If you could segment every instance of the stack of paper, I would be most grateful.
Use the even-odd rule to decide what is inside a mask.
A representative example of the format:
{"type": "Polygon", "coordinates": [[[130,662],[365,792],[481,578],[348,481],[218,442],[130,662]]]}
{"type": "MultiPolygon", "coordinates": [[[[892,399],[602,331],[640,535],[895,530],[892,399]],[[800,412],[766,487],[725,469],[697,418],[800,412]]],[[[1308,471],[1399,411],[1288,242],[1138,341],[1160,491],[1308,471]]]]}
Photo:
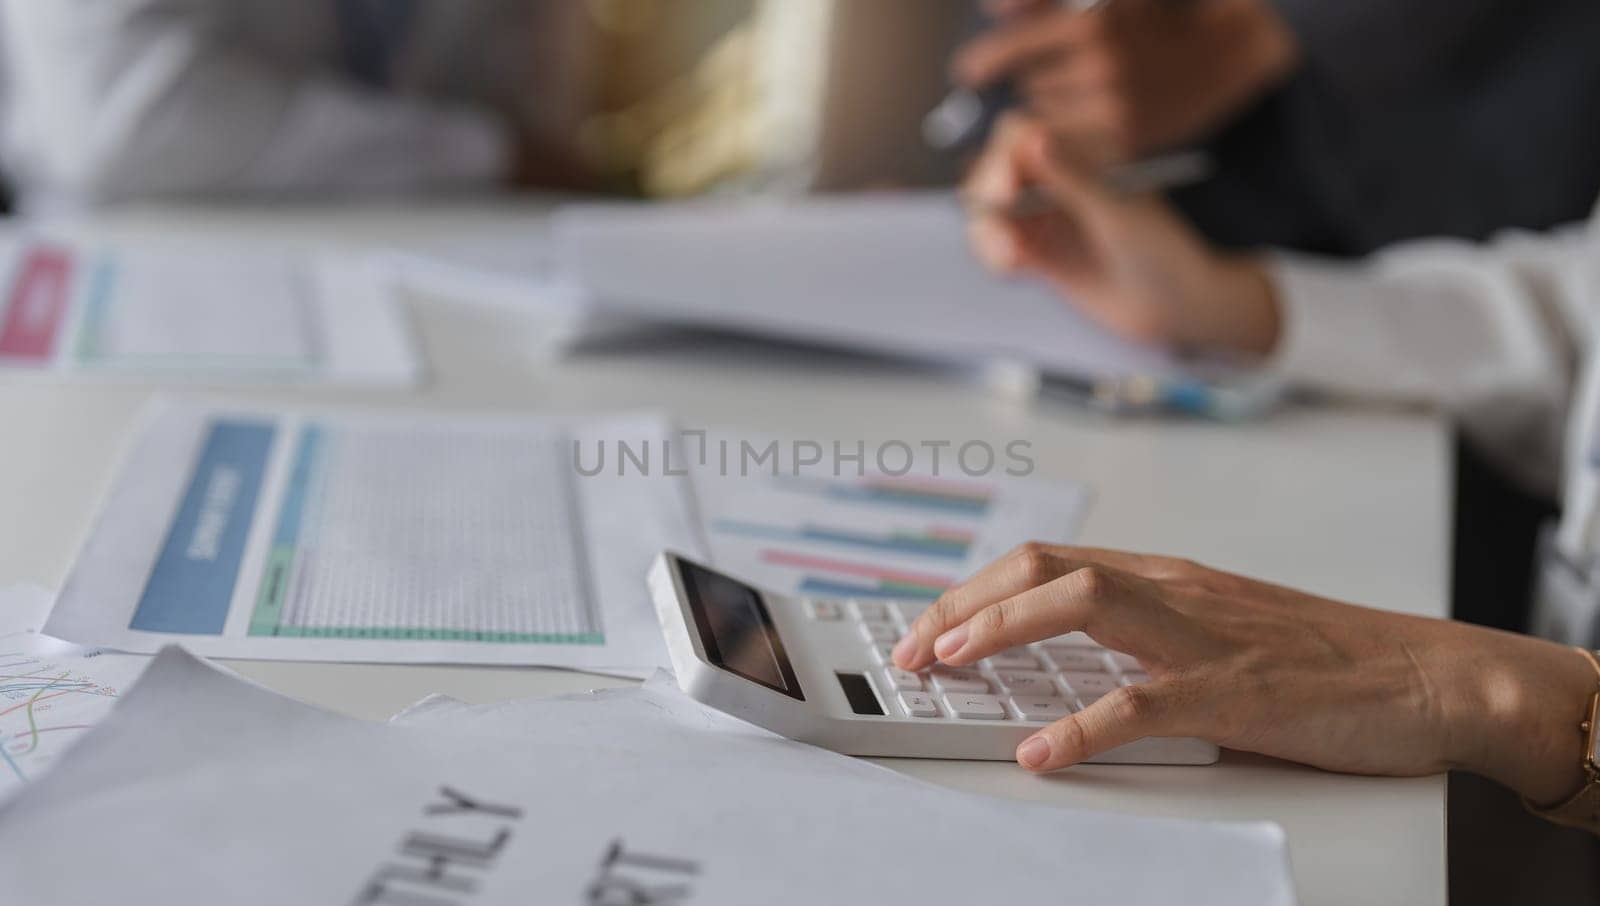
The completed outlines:
{"type": "Polygon", "coordinates": [[[1036,279],[1004,279],[986,271],[966,247],[966,215],[949,192],[803,198],[571,205],[558,212],[551,233],[528,230],[489,237],[475,249],[416,249],[384,260],[403,285],[451,296],[507,305],[544,318],[565,317],[580,340],[592,329],[614,330],[623,316],[645,324],[685,324],[938,363],[1025,365],[1047,376],[1078,378],[1178,374],[1186,366],[1165,353],[1121,339],[1079,315],[1059,293],[1036,279]]]}
{"type": "Polygon", "coordinates": [[[5,852],[7,897],[30,904],[136,902],[163,903],[561,904],[737,904],[1055,902],[1277,906],[1294,902],[1282,832],[1273,825],[1200,823],[1090,814],[993,800],[928,787],[858,762],[729,724],[681,696],[660,688],[482,709],[427,709],[398,725],[367,724],[320,712],[218,672],[178,650],[168,650],[110,718],[52,772],[0,811],[0,852],[5,852]],[[92,871],[61,854],[94,853],[92,871]]]}
{"type": "Polygon", "coordinates": [[[1174,373],[1179,364],[1160,352],[1123,341],[1078,315],[1058,293],[1035,279],[1002,279],[984,269],[967,247],[964,214],[954,196],[932,193],[735,204],[695,202],[669,206],[586,205],[560,211],[554,226],[565,268],[602,305],[649,316],[878,353],[965,364],[1020,363],[1053,375],[1086,376],[1174,373]]]}

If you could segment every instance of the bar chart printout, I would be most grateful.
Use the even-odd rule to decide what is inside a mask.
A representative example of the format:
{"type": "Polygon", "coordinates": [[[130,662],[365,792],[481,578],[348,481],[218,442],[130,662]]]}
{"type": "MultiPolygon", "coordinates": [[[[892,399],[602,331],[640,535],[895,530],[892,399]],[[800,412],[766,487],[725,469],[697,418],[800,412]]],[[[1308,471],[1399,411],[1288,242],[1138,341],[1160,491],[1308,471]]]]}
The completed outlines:
{"type": "Polygon", "coordinates": [[[775,590],[821,597],[932,599],[1008,549],[1029,539],[1071,541],[1087,505],[1088,494],[1081,485],[1020,479],[984,480],[922,476],[807,477],[781,474],[760,476],[702,476],[697,486],[714,557],[719,565],[775,590]]]}

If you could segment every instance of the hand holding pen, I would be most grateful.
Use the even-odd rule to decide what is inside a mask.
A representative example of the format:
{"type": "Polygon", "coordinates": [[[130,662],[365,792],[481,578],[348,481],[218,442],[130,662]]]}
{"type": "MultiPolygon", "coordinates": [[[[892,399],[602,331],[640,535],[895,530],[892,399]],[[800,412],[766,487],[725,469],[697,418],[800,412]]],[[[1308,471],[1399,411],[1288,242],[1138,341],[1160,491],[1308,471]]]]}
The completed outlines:
{"type": "Polygon", "coordinates": [[[1113,331],[1136,341],[1187,351],[1197,350],[1237,357],[1267,356],[1279,341],[1279,303],[1266,267],[1253,257],[1221,255],[1155,196],[1123,194],[1109,187],[1036,121],[1018,113],[1004,116],[961,192],[971,216],[970,235],[976,253],[990,268],[1003,273],[1024,273],[1042,278],[1062,292],[1064,301],[1113,331]],[[1049,201],[1024,214],[1017,213],[1018,203],[1027,196],[1049,201]]]}
{"type": "Polygon", "coordinates": [[[937,147],[953,147],[984,132],[984,116],[1011,102],[1029,113],[1080,160],[1100,168],[1127,164],[1205,140],[1288,75],[1297,66],[1298,50],[1294,37],[1265,0],[1074,0],[1062,3],[1039,0],[990,0],[989,7],[1002,16],[999,24],[962,47],[951,66],[958,88],[924,122],[925,137],[937,147]]]}

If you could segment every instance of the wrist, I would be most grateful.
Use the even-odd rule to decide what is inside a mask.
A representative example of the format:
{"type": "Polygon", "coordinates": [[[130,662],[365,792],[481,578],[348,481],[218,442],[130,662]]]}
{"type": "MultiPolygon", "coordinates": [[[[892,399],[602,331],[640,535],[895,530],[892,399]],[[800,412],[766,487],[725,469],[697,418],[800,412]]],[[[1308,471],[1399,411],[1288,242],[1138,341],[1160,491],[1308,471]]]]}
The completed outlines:
{"type": "Polygon", "coordinates": [[[1281,314],[1275,286],[1262,262],[1251,256],[1227,256],[1216,259],[1198,314],[1183,330],[1183,345],[1194,348],[1224,351],[1263,358],[1276,347],[1281,329],[1281,314]]]}
{"type": "Polygon", "coordinates": [[[1589,780],[1582,766],[1584,737],[1579,729],[1599,684],[1593,667],[1581,653],[1565,646],[1528,637],[1498,634],[1489,657],[1467,657],[1461,663],[1471,678],[1465,685],[1470,694],[1458,701],[1453,722],[1459,747],[1452,760],[1456,765],[1504,784],[1535,804],[1562,802],[1580,789],[1589,780]]]}

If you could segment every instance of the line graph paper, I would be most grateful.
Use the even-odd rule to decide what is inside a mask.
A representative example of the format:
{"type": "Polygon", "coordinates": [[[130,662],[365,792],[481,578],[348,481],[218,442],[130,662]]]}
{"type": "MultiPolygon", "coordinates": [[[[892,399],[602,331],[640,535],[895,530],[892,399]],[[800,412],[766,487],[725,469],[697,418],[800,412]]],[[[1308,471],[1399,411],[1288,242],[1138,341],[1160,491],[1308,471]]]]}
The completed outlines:
{"type": "Polygon", "coordinates": [[[120,692],[140,674],[148,658],[87,649],[44,636],[21,634],[0,638],[0,798],[41,775],[55,759],[112,709],[120,692]]]}

